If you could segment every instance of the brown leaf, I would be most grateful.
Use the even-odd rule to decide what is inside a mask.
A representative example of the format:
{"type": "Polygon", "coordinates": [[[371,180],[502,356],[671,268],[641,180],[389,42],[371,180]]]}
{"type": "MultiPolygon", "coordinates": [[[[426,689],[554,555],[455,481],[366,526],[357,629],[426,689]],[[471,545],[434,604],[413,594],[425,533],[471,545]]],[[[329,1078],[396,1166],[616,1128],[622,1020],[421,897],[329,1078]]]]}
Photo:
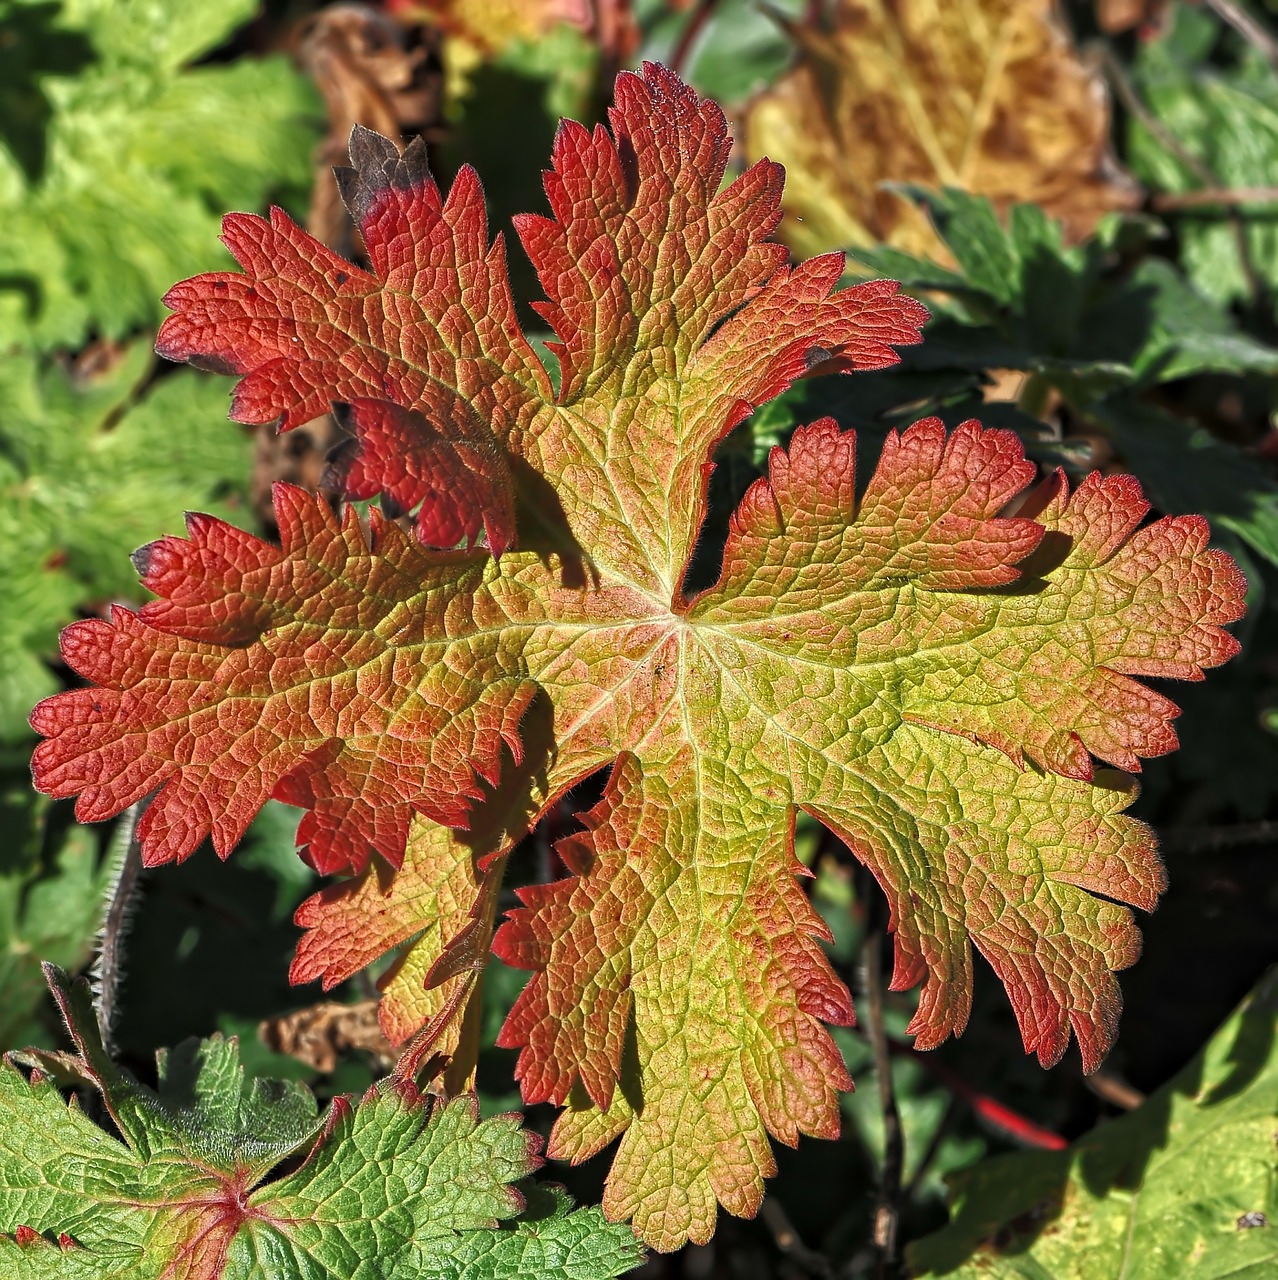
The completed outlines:
{"type": "Polygon", "coordinates": [[[409,27],[363,4],[337,4],[320,11],[302,26],[297,52],[301,65],[315,81],[324,98],[331,125],[317,155],[317,171],[307,223],[309,232],[346,257],[353,253],[353,230],[332,175],[331,166],[345,164],[351,129],[359,124],[392,138],[422,134],[430,145],[437,141],[442,127],[443,75],[438,33],[426,26],[409,27]]]}
{"type": "Polygon", "coordinates": [[[1118,168],[1109,151],[1109,110],[1102,79],[1082,63],[1050,0],[835,0],[827,23],[789,26],[801,53],[796,67],[749,105],[745,121],[745,149],[750,159],[765,155],[787,166],[785,239],[799,254],[880,241],[943,260],[948,256],[924,215],[902,196],[880,188],[884,181],[958,187],[989,196],[1001,211],[1014,202],[1034,201],[1065,222],[1067,236],[1085,238],[1105,211],[1137,205],[1140,191],[1118,168]]]}
{"type": "Polygon", "coordinates": [[[1097,23],[1102,30],[1110,34],[1117,34],[1139,26],[1144,30],[1155,28],[1164,21],[1170,11],[1169,0],[1096,0],[1097,23]]]}
{"type": "Polygon", "coordinates": [[[371,1055],[379,1069],[386,1070],[395,1062],[395,1051],[382,1033],[378,1020],[378,1000],[374,999],[352,1004],[326,1001],[262,1022],[258,1029],[260,1038],[271,1049],[294,1057],[316,1070],[327,1073],[334,1069],[339,1059],[354,1051],[362,1051],[371,1055]]]}

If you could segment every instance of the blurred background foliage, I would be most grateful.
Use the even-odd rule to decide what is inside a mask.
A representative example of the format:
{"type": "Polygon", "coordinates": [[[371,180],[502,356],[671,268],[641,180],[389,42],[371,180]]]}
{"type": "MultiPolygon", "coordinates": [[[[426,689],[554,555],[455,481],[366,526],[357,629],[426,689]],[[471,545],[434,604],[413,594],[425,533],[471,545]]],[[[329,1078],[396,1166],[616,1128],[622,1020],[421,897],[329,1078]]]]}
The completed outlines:
{"type": "MultiPolygon", "coordinates": [[[[127,554],[200,509],[261,530],[273,479],[316,484],[339,430],[325,418],[280,438],[227,423],[228,379],[160,365],[149,352],[170,283],[228,262],[216,239],[221,212],[279,204],[343,254],[361,252],[329,173],[353,123],[427,141],[442,181],[470,162],[483,174],[494,228],[543,203],[539,181],[559,115],[601,120],[617,69],[663,59],[728,109],[743,165],[766,153],[788,167],[783,239],[800,255],[847,249],[849,274],[900,278],[933,309],[926,342],[891,370],[844,379],[813,374],[737,429],[718,450],[711,516],[693,573],[713,576],[731,507],[796,424],[827,413],[856,430],[867,476],[886,432],[928,413],[1016,430],[1042,468],[1135,472],[1159,513],[1204,512],[1251,584],[1242,655],[1204,687],[1180,687],[1182,750],[1148,766],[1138,811],[1160,831],[1172,888],[1146,926],[1146,955],[1126,976],[1122,1039],[1101,1073],[1085,1081],[1074,1056],[1046,1074],[1024,1056],[1004,995],[986,978],[966,1037],[923,1056],[908,1044],[911,992],[884,996],[888,1068],[860,1029],[835,1033],[859,1087],[845,1099],[844,1137],[788,1151],[757,1222],[724,1219],[713,1244],[649,1262],[643,1275],[741,1278],[897,1275],[1142,1276],[1278,1275],[1278,1080],[1273,983],[1260,980],[1278,957],[1278,627],[1278,4],[1265,0],[427,0],[365,4],[238,0],[0,0],[0,889],[0,1045],[58,1040],[37,964],[89,965],[115,872],[107,832],[32,794],[26,775],[31,703],[71,679],[57,659],[56,633],[67,622],[141,600],[127,554]],[[897,1250],[875,1243],[874,1215],[886,1202],[899,1222],[897,1250]]],[[[295,906],[316,885],[293,851],[294,812],[272,802],[228,865],[204,849],[186,864],[141,875],[115,1034],[124,1057],[140,1069],[157,1046],[218,1029],[239,1034],[251,1071],[305,1079],[327,1094],[364,1087],[389,1059],[375,1016],[376,971],[330,994],[287,986],[295,906]]],[[[798,847],[864,1021],[885,960],[880,898],[833,839],[801,823],[798,847]]],[[[524,978],[493,963],[488,977],[478,1084],[488,1109],[516,1107],[511,1054],[492,1045],[524,978]]],[[[557,874],[557,855],[543,830],[516,853],[513,882],[557,874]]],[[[519,306],[534,331],[536,280],[518,249],[510,254],[519,306]]],[[[600,1160],[555,1172],[582,1199],[599,1197],[600,1160]]]]}

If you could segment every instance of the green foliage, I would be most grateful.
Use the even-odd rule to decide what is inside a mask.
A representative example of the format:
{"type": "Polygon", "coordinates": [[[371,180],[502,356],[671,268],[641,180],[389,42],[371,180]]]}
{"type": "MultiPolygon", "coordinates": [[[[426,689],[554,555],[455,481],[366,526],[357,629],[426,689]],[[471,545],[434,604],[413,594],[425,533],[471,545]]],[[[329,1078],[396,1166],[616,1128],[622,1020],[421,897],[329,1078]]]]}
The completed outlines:
{"type": "Polygon", "coordinates": [[[22,738],[33,701],[59,687],[45,660],[55,654],[57,632],[78,610],[120,598],[136,600],[140,591],[127,557],[135,548],[180,526],[186,510],[210,510],[233,516],[229,501],[246,486],[250,455],[247,437],[226,425],[225,389],[217,379],[185,371],[146,386],[153,358],[140,342],[118,356],[109,350],[101,370],[86,361],[72,370],[29,355],[0,360],[0,597],[0,740],[22,738]]]}
{"type": "MultiPolygon", "coordinates": [[[[1238,189],[1271,186],[1278,163],[1278,77],[1261,51],[1227,38],[1228,53],[1220,57],[1221,27],[1209,12],[1177,4],[1169,30],[1162,38],[1144,42],[1133,67],[1134,81],[1162,128],[1156,137],[1138,117],[1130,120],[1130,161],[1141,178],[1163,191],[1182,192],[1215,186],[1238,189]]],[[[1238,226],[1222,215],[1187,218],[1179,229],[1183,244],[1181,263],[1202,293],[1222,303],[1250,298],[1253,288],[1252,272],[1272,290],[1278,279],[1278,226],[1273,219],[1273,202],[1239,206],[1245,218],[1238,226]]]]}
{"type": "MultiPolygon", "coordinates": [[[[1171,514],[1202,512],[1219,528],[1231,531],[1271,562],[1278,563],[1278,482],[1257,458],[1148,400],[1148,393],[1169,383],[1202,374],[1259,377],[1267,388],[1278,371],[1278,350],[1245,333],[1221,306],[1203,295],[1166,259],[1147,255],[1128,268],[1121,255],[1142,247],[1150,228],[1140,219],[1110,217],[1095,237],[1077,246],[1065,246],[1060,226],[1034,205],[1015,206],[1004,228],[987,200],[958,191],[909,190],[925,206],[958,263],[954,271],[890,248],[858,250],[855,257],[875,272],[891,272],[911,287],[934,294],[937,311],[921,350],[906,357],[916,370],[935,379],[939,390],[991,425],[1010,425],[1025,437],[1031,452],[1042,462],[1078,463],[1031,418],[1054,392],[1081,423],[1108,436],[1160,509],[1171,514]],[[995,415],[975,398],[983,370],[1020,370],[1030,375],[1018,408],[997,406],[995,415]]],[[[890,393],[907,399],[912,389],[896,385],[890,393]]]]}
{"type": "Polygon", "coordinates": [[[341,1099],[322,1117],[308,1090],[299,1083],[246,1079],[234,1040],[189,1041],[158,1057],[158,1089],[142,1086],[109,1060],[100,1042],[88,989],[50,966],[48,976],[78,1052],[73,1055],[30,1050],[0,1065],[0,1225],[0,1273],[21,1280],[61,1277],[142,1280],[181,1273],[202,1280],[244,1280],[265,1274],[284,1280],[481,1280],[485,1277],[560,1276],[574,1280],[606,1280],[636,1266],[642,1254],[628,1227],[607,1225],[598,1209],[572,1211],[567,1196],[522,1183],[536,1163],[536,1141],[511,1114],[480,1121],[473,1097],[443,1103],[400,1080],[376,1085],[356,1105],[341,1099]],[[120,1137],[105,1133],[77,1107],[65,1105],[55,1083],[86,1085],[99,1092],[120,1137]],[[301,1163],[272,1180],[271,1171],[294,1156],[301,1163]],[[18,1069],[18,1060],[35,1069],[30,1081],[18,1069]]]}
{"type": "Polygon", "coordinates": [[[0,1044],[15,1045],[41,1039],[45,1032],[36,1014],[46,994],[40,963],[43,958],[70,969],[78,969],[87,961],[101,914],[101,900],[112,869],[99,858],[97,833],[77,824],[61,831],[49,830],[50,805],[24,785],[12,783],[0,788],[0,993],[0,1044]]]}
{"type": "Polygon", "coordinates": [[[1066,1151],[1016,1154],[983,1162],[951,1178],[955,1206],[950,1226],[910,1247],[910,1263],[918,1276],[1084,1280],[1098,1276],[1123,1276],[1135,1280],[1272,1276],[1278,1264],[1278,1161],[1274,1138],[1278,1121],[1278,974],[1271,973],[1208,1043],[1203,1052],[1137,1110],[1090,1133],[1066,1151]]]}
{"type": "Polygon", "coordinates": [[[260,207],[271,193],[297,193],[308,180],[316,106],[312,88],[280,57],[191,68],[256,12],[254,0],[220,0],[176,6],[133,0],[0,0],[5,40],[0,62],[0,222],[0,347],[76,347],[92,332],[116,338],[159,321],[161,294],[175,279],[220,260],[213,243],[221,213],[226,208],[260,207]]]}

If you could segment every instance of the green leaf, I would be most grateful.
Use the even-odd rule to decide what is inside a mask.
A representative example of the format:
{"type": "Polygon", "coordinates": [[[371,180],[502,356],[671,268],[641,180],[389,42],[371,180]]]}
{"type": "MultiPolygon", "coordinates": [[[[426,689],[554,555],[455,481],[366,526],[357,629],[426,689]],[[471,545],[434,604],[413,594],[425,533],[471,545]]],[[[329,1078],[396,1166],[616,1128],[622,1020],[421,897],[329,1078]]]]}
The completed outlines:
{"type": "Polygon", "coordinates": [[[42,1038],[44,1032],[37,1015],[46,993],[38,958],[46,957],[67,968],[80,968],[88,959],[99,924],[102,900],[111,870],[99,859],[97,834],[78,824],[52,836],[46,831],[50,805],[23,784],[11,784],[0,791],[0,993],[0,1043],[12,1044],[42,1038]]]}
{"type": "Polygon", "coordinates": [[[299,193],[306,187],[319,113],[312,88],[282,58],[246,59],[188,70],[183,67],[212,50],[256,11],[253,0],[216,0],[196,5],[169,6],[141,0],[0,0],[0,25],[14,33],[14,62],[35,67],[24,90],[0,95],[0,277],[0,346],[77,347],[91,331],[115,338],[159,321],[161,296],[170,283],[193,269],[217,265],[221,255],[211,246],[223,208],[260,207],[272,191],[299,193]]]}
{"type": "MultiPolygon", "coordinates": [[[[1181,192],[1216,185],[1232,189],[1271,186],[1278,163],[1278,77],[1258,50],[1244,49],[1233,64],[1205,60],[1222,31],[1217,19],[1186,5],[1177,5],[1170,29],[1163,37],[1143,43],[1133,69],[1136,86],[1180,152],[1170,151],[1133,116],[1129,125],[1129,159],[1140,178],[1164,191],[1181,192]],[[1199,166],[1185,164],[1184,153],[1198,158],[1199,166]]],[[[1238,233],[1224,209],[1199,211],[1179,222],[1183,266],[1200,292],[1222,304],[1249,297],[1251,290],[1239,251],[1238,233]]],[[[1239,206],[1247,254],[1256,272],[1272,287],[1278,284],[1278,226],[1273,202],[1239,206]]]]}
{"type": "Polygon", "coordinates": [[[59,686],[43,660],[56,654],[56,633],[81,607],[140,596],[127,556],[133,549],[181,526],[186,510],[210,510],[243,520],[246,512],[234,502],[249,473],[250,446],[246,435],[227,427],[225,388],[215,378],[185,371],[144,389],[153,357],[138,343],[101,371],[70,372],[26,354],[0,359],[0,493],[0,740],[26,737],[26,719],[34,702],[59,686]]]}
{"type": "Polygon", "coordinates": [[[1278,1120],[1278,1050],[1274,1032],[1278,1009],[1278,974],[1271,973],[1220,1029],[1199,1056],[1136,1111],[1099,1127],[1065,1151],[1024,1153],[987,1160],[952,1179],[954,1206],[949,1227],[910,1246],[912,1273],[928,1277],[1051,1277],[1055,1280],[1089,1280],[1100,1275],[1142,1280],[1268,1277],[1278,1269],[1278,1157],[1274,1137],[1278,1120]]]}
{"type": "Polygon", "coordinates": [[[1229,314],[1195,288],[1166,259],[1148,258],[1137,265],[1123,285],[1088,316],[1087,331],[1079,349],[1113,353],[1139,335],[1140,343],[1125,358],[1144,382],[1166,382],[1204,372],[1278,374],[1278,351],[1239,331],[1229,314]]]}
{"type": "Polygon", "coordinates": [[[108,1060],[98,1034],[88,989],[49,965],[46,971],[76,1046],[76,1055],[32,1051],[9,1056],[0,1068],[0,1231],[0,1274],[20,1280],[90,1277],[99,1280],[157,1280],[178,1275],[196,1280],[474,1280],[528,1276],[607,1280],[639,1264],[643,1255],[629,1227],[608,1224],[597,1209],[571,1211],[566,1197],[544,1189],[516,1187],[536,1166],[539,1140],[509,1114],[481,1121],[472,1095],[444,1103],[401,1081],[375,1085],[357,1104],[340,1098],[322,1118],[309,1091],[297,1082],[246,1081],[234,1039],[194,1040],[159,1058],[159,1089],[146,1088],[108,1060]],[[54,1081],[90,1084],[98,1090],[123,1140],[113,1137],[62,1100],[54,1081]],[[296,1167],[272,1181],[268,1175],[285,1160],[296,1167]],[[19,1061],[34,1068],[29,1081],[18,1068],[19,1061]]]}
{"type": "Polygon", "coordinates": [[[1061,225],[1032,204],[1012,207],[1004,230],[987,199],[948,189],[942,192],[902,188],[925,206],[959,264],[956,272],[886,247],[855,251],[857,258],[871,268],[901,278],[907,286],[939,292],[945,299],[927,330],[922,358],[935,367],[1022,369],[1043,374],[1071,401],[1087,404],[1122,386],[1165,382],[1203,372],[1278,373],[1278,350],[1240,332],[1231,317],[1163,259],[1146,258],[1126,275],[1115,275],[1108,265],[1110,243],[1121,234],[1122,224],[1114,219],[1084,245],[1065,246],[1061,225]]]}

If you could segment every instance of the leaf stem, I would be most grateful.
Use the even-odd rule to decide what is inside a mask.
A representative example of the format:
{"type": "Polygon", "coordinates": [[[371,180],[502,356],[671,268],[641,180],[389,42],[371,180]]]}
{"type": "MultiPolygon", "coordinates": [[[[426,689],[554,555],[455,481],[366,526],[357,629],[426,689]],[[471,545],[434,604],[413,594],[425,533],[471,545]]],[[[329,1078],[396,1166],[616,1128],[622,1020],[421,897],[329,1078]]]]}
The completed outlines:
{"type": "MultiPolygon", "coordinates": [[[[1097,42],[1090,50],[1123,106],[1164,149],[1177,159],[1208,189],[1219,192],[1222,186],[1217,174],[1202,158],[1187,148],[1169,131],[1140,97],[1121,62],[1107,42],[1097,42]]],[[[1241,269],[1246,281],[1250,298],[1254,302],[1262,297],[1262,285],[1253,262],[1247,237],[1247,230],[1235,209],[1231,208],[1226,218],[1234,239],[1241,269]]],[[[1157,197],[1150,204],[1156,208],[1157,197]]]]}
{"type": "Polygon", "coordinates": [[[718,0],[698,0],[697,4],[681,32],[671,53],[669,63],[670,69],[682,78],[685,76],[684,68],[701,33],[717,5],[718,0]]]}
{"type": "Polygon", "coordinates": [[[779,1200],[774,1196],[766,1196],[761,1206],[760,1216],[770,1233],[779,1252],[792,1261],[805,1273],[826,1280],[833,1280],[833,1269],[829,1259],[806,1244],[793,1225],[779,1200]]]}
{"type": "Polygon", "coordinates": [[[1255,203],[1278,203],[1278,187],[1270,186],[1230,188],[1214,187],[1191,191],[1158,193],[1152,196],[1150,206],[1155,212],[1174,212],[1214,206],[1233,206],[1255,203]]]}

